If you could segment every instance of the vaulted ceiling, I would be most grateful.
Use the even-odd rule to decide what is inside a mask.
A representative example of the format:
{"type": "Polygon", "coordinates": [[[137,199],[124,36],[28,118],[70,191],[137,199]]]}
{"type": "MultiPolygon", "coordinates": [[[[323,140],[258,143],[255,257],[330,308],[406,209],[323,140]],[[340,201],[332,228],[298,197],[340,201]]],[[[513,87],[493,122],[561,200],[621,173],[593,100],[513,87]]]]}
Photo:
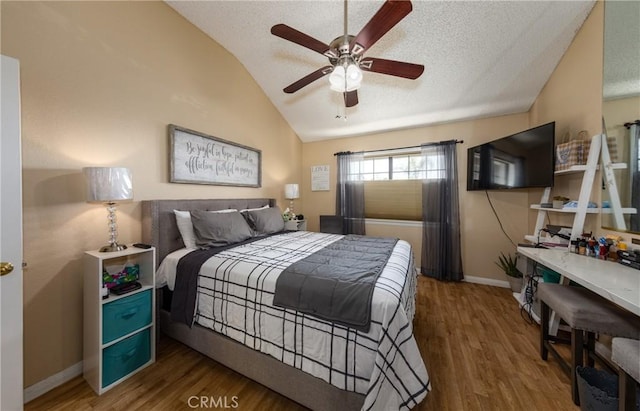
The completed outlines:
{"type": "MultiPolygon", "coordinates": [[[[359,103],[355,107],[345,108],[342,94],[329,89],[328,75],[291,94],[285,94],[282,89],[330,62],[321,54],[273,35],[269,32],[273,25],[283,23],[327,44],[344,33],[343,2],[310,0],[274,1],[178,1],[166,2],[174,9],[224,47],[241,62],[298,135],[305,142],[386,131],[468,119],[524,112],[529,109],[593,7],[593,1],[412,1],[413,10],[368,50],[365,56],[422,64],[425,68],[421,78],[411,80],[366,71],[358,93],[359,103]]],[[[379,0],[348,2],[348,32],[355,36],[385,2],[379,0]]]]}

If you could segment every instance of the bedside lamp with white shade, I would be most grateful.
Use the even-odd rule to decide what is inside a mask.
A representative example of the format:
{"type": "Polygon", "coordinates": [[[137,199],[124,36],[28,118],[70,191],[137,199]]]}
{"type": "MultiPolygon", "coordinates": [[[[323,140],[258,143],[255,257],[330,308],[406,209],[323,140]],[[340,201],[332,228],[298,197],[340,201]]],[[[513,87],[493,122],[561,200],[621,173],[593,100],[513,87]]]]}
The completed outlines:
{"type": "Polygon", "coordinates": [[[120,251],[128,248],[124,245],[117,244],[116,205],[120,202],[129,201],[133,199],[132,179],[131,174],[128,168],[120,167],[86,167],[83,170],[87,183],[87,202],[92,203],[103,203],[107,207],[108,215],[109,239],[109,244],[101,248],[99,252],[107,252],[120,251]]]}
{"type": "Polygon", "coordinates": [[[293,215],[293,200],[299,198],[299,185],[297,184],[286,184],[285,187],[285,198],[290,200],[289,210],[293,215]]]}

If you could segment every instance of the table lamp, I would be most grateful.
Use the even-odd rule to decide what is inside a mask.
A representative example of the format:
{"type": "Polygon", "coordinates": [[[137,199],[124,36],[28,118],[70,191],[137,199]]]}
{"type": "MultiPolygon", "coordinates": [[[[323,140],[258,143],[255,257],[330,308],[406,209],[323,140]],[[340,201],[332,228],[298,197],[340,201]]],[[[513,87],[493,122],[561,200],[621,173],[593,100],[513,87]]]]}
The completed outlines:
{"type": "Polygon", "coordinates": [[[293,200],[299,198],[299,185],[297,184],[286,184],[285,187],[285,198],[290,200],[290,202],[289,209],[291,214],[294,214],[293,207],[293,200]]]}
{"type": "Polygon", "coordinates": [[[132,181],[131,174],[128,168],[120,167],[85,167],[83,171],[87,181],[87,202],[92,203],[104,203],[108,212],[109,244],[101,248],[99,252],[111,252],[125,250],[126,246],[117,243],[116,206],[118,202],[128,201],[133,199],[132,181]]]}

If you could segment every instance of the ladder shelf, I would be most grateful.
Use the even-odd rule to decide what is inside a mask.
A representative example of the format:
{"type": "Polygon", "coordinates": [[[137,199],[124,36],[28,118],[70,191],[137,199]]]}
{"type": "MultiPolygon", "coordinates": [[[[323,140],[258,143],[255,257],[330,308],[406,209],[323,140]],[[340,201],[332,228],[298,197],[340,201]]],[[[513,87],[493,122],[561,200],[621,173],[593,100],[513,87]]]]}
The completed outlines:
{"type": "MultiPolygon", "coordinates": [[[[569,247],[571,242],[583,234],[586,215],[602,213],[613,214],[616,225],[622,231],[626,230],[626,225],[623,214],[636,214],[637,210],[633,208],[622,208],[614,173],[614,169],[627,169],[626,163],[612,163],[605,134],[592,136],[592,138],[586,165],[575,165],[566,170],[556,171],[554,175],[564,175],[578,173],[583,173],[581,188],[576,207],[569,207],[560,209],[541,207],[542,203],[549,203],[551,187],[545,188],[539,204],[534,204],[530,207],[538,211],[534,235],[526,235],[525,240],[535,244],[542,243],[559,247],[569,247]],[[574,213],[573,224],[571,231],[570,240],[559,241],[558,239],[548,235],[541,235],[548,212],[567,213],[574,213]],[[595,179],[596,171],[603,169],[602,177],[610,195],[610,208],[588,207],[595,179]]],[[[550,335],[556,335],[560,321],[552,311],[550,318],[550,335]]],[[[560,283],[565,285],[569,282],[567,278],[561,275],[560,283]]]]}
{"type": "Polygon", "coordinates": [[[540,236],[545,223],[546,212],[565,213],[575,214],[570,238],[575,241],[583,232],[585,219],[587,214],[596,214],[600,213],[613,214],[616,225],[625,231],[626,225],[624,218],[624,214],[636,214],[637,210],[633,208],[622,208],[614,174],[614,170],[627,168],[627,163],[612,163],[605,135],[601,134],[592,137],[586,165],[575,165],[566,170],[555,171],[556,176],[579,173],[583,173],[581,188],[576,207],[565,207],[561,209],[541,207],[542,203],[549,203],[551,187],[545,188],[540,203],[531,205],[532,209],[538,210],[538,214],[534,234],[525,236],[526,241],[537,243],[539,239],[544,242],[559,243],[550,236],[540,236]],[[610,193],[610,207],[605,208],[597,207],[588,207],[595,179],[596,171],[603,169],[603,179],[610,193]]]}

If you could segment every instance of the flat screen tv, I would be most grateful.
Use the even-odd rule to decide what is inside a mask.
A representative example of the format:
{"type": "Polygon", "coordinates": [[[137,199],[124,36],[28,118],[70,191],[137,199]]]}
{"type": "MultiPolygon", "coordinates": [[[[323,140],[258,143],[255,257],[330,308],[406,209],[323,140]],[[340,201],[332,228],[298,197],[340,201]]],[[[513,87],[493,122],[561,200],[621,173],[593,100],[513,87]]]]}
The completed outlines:
{"type": "Polygon", "coordinates": [[[546,124],[483,144],[468,149],[467,190],[488,190],[517,189],[537,187],[552,187],[554,182],[555,152],[554,136],[555,132],[555,122],[546,124]]]}

